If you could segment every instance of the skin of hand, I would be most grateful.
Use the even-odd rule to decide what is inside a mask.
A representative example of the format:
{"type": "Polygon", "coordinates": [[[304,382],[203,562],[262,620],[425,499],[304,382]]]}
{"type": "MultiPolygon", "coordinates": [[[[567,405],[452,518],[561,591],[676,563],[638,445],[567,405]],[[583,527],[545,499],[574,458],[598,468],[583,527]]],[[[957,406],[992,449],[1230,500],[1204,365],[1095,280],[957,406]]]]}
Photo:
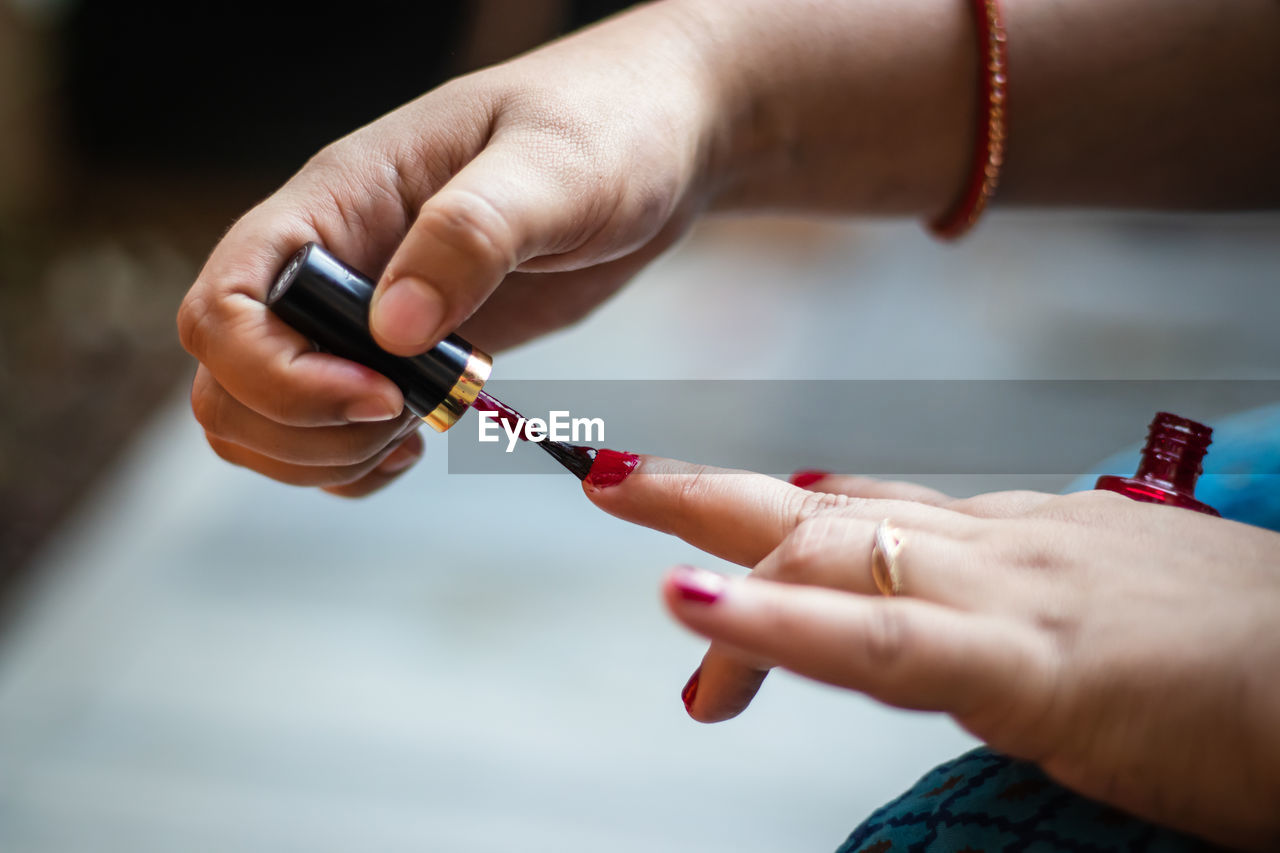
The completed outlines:
{"type": "Polygon", "coordinates": [[[765,476],[644,457],[633,474],[617,486],[585,489],[594,504],[615,516],[678,536],[701,549],[752,569],[750,577],[733,579],[687,566],[672,570],[663,588],[664,600],[679,622],[711,640],[689,713],[704,722],[728,719],[746,708],[772,665],[866,694],[897,707],[944,712],[1000,752],[1035,762],[1064,786],[1144,818],[1232,846],[1272,850],[1280,840],[1280,679],[1280,534],[1179,509],[1139,503],[1105,491],[1058,496],[1027,492],[995,493],[957,500],[919,486],[829,475],[805,491],[765,476]],[[886,517],[900,533],[901,595],[879,596],[870,573],[874,529],[886,517]]]}
{"type": "Polygon", "coordinates": [[[382,276],[371,309],[371,328],[382,347],[403,356],[423,351],[456,328],[477,345],[492,352],[580,319],[680,236],[707,195],[712,90],[689,44],[688,29],[663,5],[579,34],[508,64],[453,81],[322,150],[282,188],[239,220],[215,249],[178,312],[182,343],[201,362],[192,388],[193,409],[218,455],[278,480],[354,497],[379,488],[415,461],[423,445],[398,389],[386,379],[354,363],[318,351],[264,307],[265,294],[281,266],[300,245],[314,239],[359,270],[382,276]]]}
{"type": "MultiPolygon", "coordinates": [[[[665,0],[643,6],[510,62],[455,80],[324,149],[282,188],[243,217],[215,248],[178,312],[180,340],[201,363],[191,391],[194,411],[217,454],[278,480],[355,497],[377,489],[413,463],[423,448],[398,389],[374,372],[313,350],[262,305],[273,276],[296,248],[313,239],[379,281],[369,322],[380,345],[401,356],[424,351],[456,328],[490,353],[580,319],[677,238],[703,208],[933,216],[949,206],[967,178],[976,104],[976,39],[967,4],[953,0],[898,0],[892,4],[817,0],[665,0]]],[[[1000,197],[1016,202],[1168,206],[1256,206],[1280,199],[1280,171],[1269,167],[1280,144],[1280,4],[1267,0],[1171,5],[1161,0],[1005,0],[1011,63],[1010,151],[1000,197]]]]}

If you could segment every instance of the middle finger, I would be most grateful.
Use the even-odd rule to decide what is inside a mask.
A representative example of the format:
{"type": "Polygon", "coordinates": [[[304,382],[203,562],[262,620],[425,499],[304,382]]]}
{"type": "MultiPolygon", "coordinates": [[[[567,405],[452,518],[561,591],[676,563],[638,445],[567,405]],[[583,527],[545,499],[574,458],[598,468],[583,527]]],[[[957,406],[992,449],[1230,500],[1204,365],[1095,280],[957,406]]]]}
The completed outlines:
{"type": "Polygon", "coordinates": [[[271,420],[240,402],[222,387],[207,368],[200,366],[195,376],[191,396],[193,413],[208,435],[227,443],[238,445],[266,458],[293,465],[339,467],[358,465],[377,455],[419,419],[407,410],[399,417],[387,421],[316,427],[291,426],[271,420]]]}

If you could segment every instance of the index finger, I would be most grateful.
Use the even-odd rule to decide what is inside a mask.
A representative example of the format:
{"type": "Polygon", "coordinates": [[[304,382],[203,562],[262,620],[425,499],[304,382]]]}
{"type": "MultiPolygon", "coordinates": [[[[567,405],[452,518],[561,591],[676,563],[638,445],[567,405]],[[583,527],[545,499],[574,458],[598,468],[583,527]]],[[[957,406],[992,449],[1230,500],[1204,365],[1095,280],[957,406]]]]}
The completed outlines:
{"type": "Polygon", "coordinates": [[[315,352],[309,342],[272,313],[265,305],[265,294],[282,266],[297,248],[320,235],[282,210],[271,210],[269,201],[245,216],[220,242],[183,302],[177,318],[182,345],[210,370],[221,386],[244,405],[270,419],[293,426],[327,426],[366,421],[389,420],[403,410],[403,396],[392,382],[369,368],[328,354],[315,352]]]}
{"type": "Polygon", "coordinates": [[[754,566],[777,547],[800,523],[822,512],[834,511],[874,523],[893,516],[905,521],[927,514],[951,514],[946,510],[907,501],[866,499],[802,489],[760,473],[698,465],[654,456],[642,456],[634,471],[619,483],[603,488],[593,485],[590,474],[584,482],[584,491],[596,506],[619,518],[673,535],[706,552],[744,566],[754,566]]]}

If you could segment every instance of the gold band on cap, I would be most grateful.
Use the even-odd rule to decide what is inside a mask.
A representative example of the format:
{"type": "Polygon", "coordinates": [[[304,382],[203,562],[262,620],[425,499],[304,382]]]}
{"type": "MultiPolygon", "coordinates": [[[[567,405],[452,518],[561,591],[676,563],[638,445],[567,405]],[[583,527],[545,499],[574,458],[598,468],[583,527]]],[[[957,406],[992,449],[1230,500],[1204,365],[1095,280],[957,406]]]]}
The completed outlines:
{"type": "Polygon", "coordinates": [[[454,425],[461,416],[472,404],[490,375],[492,367],[491,359],[486,353],[474,348],[469,355],[464,370],[444,399],[436,408],[421,418],[427,425],[437,432],[444,432],[454,425]]]}

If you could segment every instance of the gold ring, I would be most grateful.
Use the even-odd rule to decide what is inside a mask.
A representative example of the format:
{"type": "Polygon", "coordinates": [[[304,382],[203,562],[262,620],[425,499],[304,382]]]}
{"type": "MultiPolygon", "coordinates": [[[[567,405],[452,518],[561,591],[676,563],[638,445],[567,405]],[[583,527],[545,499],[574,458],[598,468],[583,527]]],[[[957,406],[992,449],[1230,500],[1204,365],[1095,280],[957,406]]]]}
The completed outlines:
{"type": "Polygon", "coordinates": [[[876,526],[871,558],[871,572],[876,589],[884,596],[895,596],[900,594],[902,586],[901,579],[897,564],[897,559],[903,544],[901,533],[891,526],[889,519],[884,519],[876,526]]]}

